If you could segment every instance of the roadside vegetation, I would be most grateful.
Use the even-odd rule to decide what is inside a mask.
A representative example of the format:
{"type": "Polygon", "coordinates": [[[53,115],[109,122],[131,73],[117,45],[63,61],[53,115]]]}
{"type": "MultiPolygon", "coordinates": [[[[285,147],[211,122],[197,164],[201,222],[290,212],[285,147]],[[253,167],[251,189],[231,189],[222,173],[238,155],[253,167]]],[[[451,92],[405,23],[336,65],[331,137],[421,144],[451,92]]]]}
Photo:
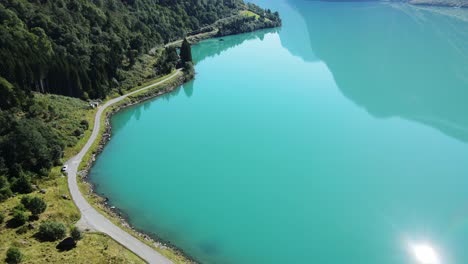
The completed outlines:
{"type": "MultiPolygon", "coordinates": [[[[38,263],[36,259],[44,259],[43,263],[63,262],[70,263],[86,263],[86,257],[76,257],[78,252],[92,258],[94,263],[110,262],[119,263],[142,263],[142,260],[113,240],[105,235],[87,232],[83,233],[74,226],[81,216],[71,199],[68,189],[66,175],[61,170],[62,163],[77,153],[87,141],[94,125],[94,116],[97,110],[91,107],[89,103],[79,99],[56,95],[33,93],[31,99],[33,113],[19,109],[12,111],[0,111],[0,114],[7,114],[12,116],[16,122],[38,122],[62,144],[60,155],[56,162],[47,167],[48,171],[40,173],[29,168],[29,160],[34,159],[37,152],[48,153],[48,140],[43,138],[42,134],[33,127],[21,130],[12,129],[0,137],[0,149],[6,150],[5,146],[15,143],[9,135],[15,133],[23,132],[27,135],[33,134],[31,147],[40,151],[25,152],[21,158],[15,161],[20,165],[14,166],[21,169],[18,177],[12,176],[7,166],[2,167],[7,176],[0,176],[1,192],[3,196],[0,206],[0,256],[5,256],[10,248],[14,248],[14,252],[20,251],[20,260],[25,263],[31,262],[38,263]],[[81,238],[85,243],[78,242],[81,238]],[[38,104],[42,107],[33,107],[38,104]]],[[[128,90],[132,90],[157,82],[166,77],[165,75],[155,79],[156,73],[146,76],[141,74],[141,67],[135,67],[133,71],[127,72],[141,85],[128,90]]],[[[185,258],[169,249],[159,249],[165,255],[175,260],[176,263],[186,263],[185,258]]],[[[175,67],[184,65],[192,62],[179,60],[177,53],[174,62],[166,59],[169,64],[169,74],[175,74],[175,67]]],[[[168,49],[161,48],[156,52],[160,57],[168,53],[168,49]]],[[[183,52],[187,58],[191,57],[190,44],[183,52]]],[[[153,58],[157,55],[148,55],[138,59],[143,62],[149,57],[153,58]]],[[[157,86],[155,90],[164,89],[168,86],[157,86]]],[[[118,91],[108,97],[120,96],[118,91]]],[[[191,78],[181,74],[180,78],[191,78]]],[[[150,67],[154,73],[155,68],[150,67]]],[[[12,264],[15,260],[9,260],[12,264]]],[[[143,94],[139,93],[134,96],[143,94]]]]}
{"type": "MultiPolygon", "coordinates": [[[[59,176],[55,178],[44,179],[37,183],[37,188],[30,194],[18,195],[0,203],[0,213],[3,217],[3,221],[0,221],[0,261],[6,260],[18,255],[17,251],[21,252],[20,257],[21,263],[90,263],[90,258],[92,263],[144,263],[142,260],[113,240],[105,235],[94,233],[81,233],[82,239],[77,239],[74,224],[80,219],[80,214],[69,196],[66,178],[59,176]],[[68,237],[72,237],[75,244],[62,249],[58,246],[68,237]],[[15,253],[11,253],[13,247],[15,253]]],[[[20,263],[11,260],[6,263],[20,263]]]]}

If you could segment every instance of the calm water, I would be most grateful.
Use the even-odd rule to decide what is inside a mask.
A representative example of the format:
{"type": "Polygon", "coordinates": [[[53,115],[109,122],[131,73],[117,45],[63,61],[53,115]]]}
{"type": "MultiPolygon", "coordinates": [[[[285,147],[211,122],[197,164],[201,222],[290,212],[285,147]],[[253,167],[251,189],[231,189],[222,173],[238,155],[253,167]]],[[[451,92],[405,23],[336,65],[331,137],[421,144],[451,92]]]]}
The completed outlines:
{"type": "Polygon", "coordinates": [[[284,1],[257,1],[280,12],[284,21],[284,28],[206,41],[193,48],[197,72],[196,80],[163,97],[126,110],[113,118],[113,137],[93,168],[91,178],[99,192],[110,198],[112,204],[124,211],[136,227],[156,234],[170,241],[202,263],[256,263],[391,264],[449,264],[468,263],[468,121],[468,33],[467,12],[455,9],[458,19],[441,13],[452,12],[446,9],[425,10],[407,6],[372,3],[332,3],[296,0],[284,1]]]}

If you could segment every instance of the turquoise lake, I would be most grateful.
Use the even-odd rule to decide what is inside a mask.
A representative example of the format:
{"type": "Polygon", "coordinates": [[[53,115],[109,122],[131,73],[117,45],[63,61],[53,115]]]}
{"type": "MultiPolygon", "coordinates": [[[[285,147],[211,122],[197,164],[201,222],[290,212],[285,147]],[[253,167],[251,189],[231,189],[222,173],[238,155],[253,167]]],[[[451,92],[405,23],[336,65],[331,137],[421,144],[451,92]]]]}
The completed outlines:
{"type": "Polygon", "coordinates": [[[258,4],[280,12],[284,26],[280,28],[204,41],[192,48],[197,74],[195,80],[164,96],[125,110],[112,118],[113,136],[92,169],[90,178],[98,193],[110,198],[110,203],[125,213],[135,227],[169,241],[201,263],[230,263],[410,264],[468,264],[468,10],[433,8],[373,2],[324,2],[297,0],[272,1],[256,0],[258,4]]]}

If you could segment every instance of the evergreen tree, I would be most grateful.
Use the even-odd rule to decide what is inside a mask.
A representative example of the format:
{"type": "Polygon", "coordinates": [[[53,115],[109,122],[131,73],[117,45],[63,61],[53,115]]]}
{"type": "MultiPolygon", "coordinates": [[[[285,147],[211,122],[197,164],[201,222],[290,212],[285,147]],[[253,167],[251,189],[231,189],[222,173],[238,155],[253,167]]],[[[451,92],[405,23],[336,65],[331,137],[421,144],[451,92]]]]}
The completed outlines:
{"type": "Polygon", "coordinates": [[[6,263],[13,264],[20,263],[23,259],[23,255],[17,247],[12,247],[10,248],[9,248],[6,254],[6,260],[5,258],[6,263]]]}
{"type": "Polygon", "coordinates": [[[184,39],[181,48],[180,53],[180,57],[183,63],[184,62],[190,62],[194,61],[192,59],[191,46],[187,39],[185,37],[184,39]]]}
{"type": "Polygon", "coordinates": [[[21,203],[35,216],[37,216],[45,211],[47,207],[47,205],[43,199],[38,197],[35,197],[25,196],[21,199],[21,203]]]}

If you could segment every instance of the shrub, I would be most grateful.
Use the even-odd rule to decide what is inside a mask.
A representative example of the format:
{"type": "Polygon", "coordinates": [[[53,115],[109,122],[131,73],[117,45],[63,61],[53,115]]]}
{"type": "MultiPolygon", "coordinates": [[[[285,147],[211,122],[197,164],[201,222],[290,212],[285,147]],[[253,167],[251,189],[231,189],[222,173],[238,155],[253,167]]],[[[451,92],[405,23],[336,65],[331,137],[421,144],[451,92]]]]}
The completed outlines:
{"type": "Polygon", "coordinates": [[[28,195],[24,196],[21,199],[21,203],[25,209],[29,207],[28,206],[32,198],[31,196],[26,196],[28,195]]]}
{"type": "Polygon", "coordinates": [[[14,247],[10,247],[7,252],[6,255],[6,259],[5,261],[10,264],[16,264],[21,262],[23,258],[23,255],[18,248],[14,247]]]}
{"type": "Polygon", "coordinates": [[[12,188],[11,188],[14,192],[23,193],[29,193],[33,191],[33,189],[29,179],[26,175],[22,174],[20,176],[13,181],[12,188]]]}
{"type": "Polygon", "coordinates": [[[80,128],[78,128],[73,132],[74,136],[78,137],[83,134],[83,130],[80,128]]]}
{"type": "Polygon", "coordinates": [[[6,177],[4,176],[0,176],[0,202],[5,200],[12,196],[12,192],[11,192],[9,183],[6,177]]]}
{"type": "Polygon", "coordinates": [[[44,212],[46,210],[47,206],[47,205],[43,199],[38,197],[35,197],[25,196],[21,199],[21,203],[34,215],[37,216],[44,212]]]}
{"type": "Polygon", "coordinates": [[[45,241],[55,241],[64,237],[65,237],[66,233],[66,228],[64,224],[63,223],[55,222],[44,222],[40,225],[38,234],[37,234],[39,238],[45,241]]]}
{"type": "Polygon", "coordinates": [[[71,233],[71,237],[76,241],[81,240],[82,238],[82,233],[75,225],[73,228],[72,226],[71,233]]]}
{"type": "Polygon", "coordinates": [[[89,126],[89,122],[87,120],[83,120],[80,122],[80,126],[85,130],[88,130],[89,126]]]}
{"type": "Polygon", "coordinates": [[[28,218],[24,211],[18,210],[14,210],[12,222],[15,226],[21,226],[25,224],[27,222],[28,218]]]}
{"type": "Polygon", "coordinates": [[[13,209],[13,211],[17,211],[15,210],[25,212],[26,210],[25,206],[23,204],[20,204],[16,205],[13,209]]]}
{"type": "Polygon", "coordinates": [[[4,201],[13,195],[12,191],[11,190],[9,187],[5,187],[0,189],[0,202],[4,201]]]}
{"type": "Polygon", "coordinates": [[[1,225],[4,221],[4,217],[5,218],[3,213],[0,213],[0,223],[1,225]]]}

